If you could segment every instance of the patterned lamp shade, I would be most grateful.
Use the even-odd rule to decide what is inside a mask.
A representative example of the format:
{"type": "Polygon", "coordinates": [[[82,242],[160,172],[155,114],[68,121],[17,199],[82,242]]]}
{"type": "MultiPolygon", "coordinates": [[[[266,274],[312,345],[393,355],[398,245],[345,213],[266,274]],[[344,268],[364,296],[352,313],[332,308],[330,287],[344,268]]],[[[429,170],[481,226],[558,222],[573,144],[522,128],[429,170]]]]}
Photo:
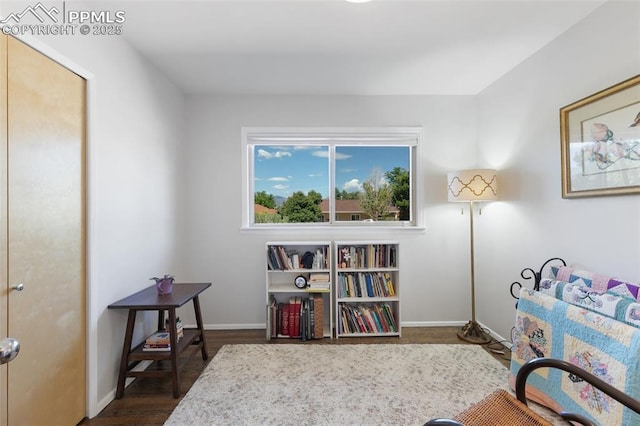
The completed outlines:
{"type": "Polygon", "coordinates": [[[448,201],[453,202],[488,201],[497,199],[497,177],[496,170],[490,169],[472,169],[452,172],[448,173],[448,201]]]}

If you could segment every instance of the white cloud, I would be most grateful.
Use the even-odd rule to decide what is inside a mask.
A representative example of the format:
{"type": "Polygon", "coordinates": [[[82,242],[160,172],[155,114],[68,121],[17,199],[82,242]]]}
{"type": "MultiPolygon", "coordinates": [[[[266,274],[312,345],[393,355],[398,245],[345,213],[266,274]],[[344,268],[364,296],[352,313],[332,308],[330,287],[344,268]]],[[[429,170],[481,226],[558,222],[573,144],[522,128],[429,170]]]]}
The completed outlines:
{"type": "Polygon", "coordinates": [[[351,192],[361,191],[362,189],[362,185],[360,181],[355,178],[345,183],[342,188],[344,191],[351,192]]]}
{"type": "Polygon", "coordinates": [[[288,186],[286,185],[277,184],[279,185],[274,185],[273,188],[277,190],[283,190],[288,188],[288,186]]]}
{"type": "Polygon", "coordinates": [[[272,177],[267,179],[269,181],[281,182],[285,182],[289,181],[289,179],[285,177],[272,177]]]}
{"type": "MultiPolygon", "coordinates": [[[[315,151],[311,154],[314,156],[324,158],[328,158],[329,152],[328,150],[323,150],[319,151],[315,151]]],[[[341,153],[336,153],[335,155],[335,159],[338,160],[344,160],[352,157],[353,156],[341,153]]]]}
{"type": "Polygon", "coordinates": [[[258,152],[258,157],[260,158],[270,160],[268,159],[277,158],[290,157],[293,155],[289,152],[285,151],[277,151],[274,153],[269,152],[263,149],[259,149],[258,152]]]}

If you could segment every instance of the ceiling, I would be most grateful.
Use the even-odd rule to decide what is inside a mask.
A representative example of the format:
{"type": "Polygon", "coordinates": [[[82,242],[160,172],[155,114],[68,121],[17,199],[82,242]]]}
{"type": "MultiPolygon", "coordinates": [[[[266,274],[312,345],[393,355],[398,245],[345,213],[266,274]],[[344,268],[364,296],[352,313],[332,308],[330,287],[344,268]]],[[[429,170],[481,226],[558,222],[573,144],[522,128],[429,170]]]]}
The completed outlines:
{"type": "Polygon", "coordinates": [[[125,11],[124,38],[186,93],[233,94],[307,94],[410,95],[417,94],[466,95],[478,93],[607,1],[557,0],[374,0],[370,3],[354,4],[339,0],[300,0],[278,1],[263,0],[155,1],[104,1],[91,1],[94,9],[125,11]]]}

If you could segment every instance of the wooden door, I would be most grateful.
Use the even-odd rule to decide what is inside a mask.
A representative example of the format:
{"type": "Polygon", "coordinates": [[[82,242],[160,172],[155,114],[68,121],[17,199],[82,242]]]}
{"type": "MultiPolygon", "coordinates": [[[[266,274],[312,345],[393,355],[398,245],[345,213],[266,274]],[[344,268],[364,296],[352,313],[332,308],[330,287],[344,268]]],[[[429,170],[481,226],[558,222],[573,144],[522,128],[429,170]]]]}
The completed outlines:
{"type": "MultiPolygon", "coordinates": [[[[7,85],[7,37],[0,34],[0,339],[7,337],[7,306],[8,296],[7,291],[8,287],[7,278],[7,182],[7,111],[6,107],[7,85]]],[[[0,426],[7,426],[7,365],[0,365],[0,414],[0,426]]]]}
{"type": "Polygon", "coordinates": [[[8,335],[21,341],[21,349],[17,358],[7,365],[7,387],[8,425],[76,425],[85,415],[86,395],[85,278],[85,200],[84,194],[85,120],[85,82],[82,78],[10,36],[7,43],[8,107],[8,159],[7,164],[8,252],[8,335]],[[21,292],[12,288],[19,284],[25,286],[21,292]]]}

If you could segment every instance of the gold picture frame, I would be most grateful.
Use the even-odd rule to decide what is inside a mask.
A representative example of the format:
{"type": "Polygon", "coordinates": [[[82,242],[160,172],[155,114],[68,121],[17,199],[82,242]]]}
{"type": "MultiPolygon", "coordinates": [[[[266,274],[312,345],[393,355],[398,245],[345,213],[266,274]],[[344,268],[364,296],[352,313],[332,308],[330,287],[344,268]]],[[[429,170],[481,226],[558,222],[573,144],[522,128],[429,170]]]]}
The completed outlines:
{"type": "Polygon", "coordinates": [[[640,193],[640,74],[620,83],[564,107],[560,109],[561,152],[562,174],[562,198],[589,197],[640,193]]]}

